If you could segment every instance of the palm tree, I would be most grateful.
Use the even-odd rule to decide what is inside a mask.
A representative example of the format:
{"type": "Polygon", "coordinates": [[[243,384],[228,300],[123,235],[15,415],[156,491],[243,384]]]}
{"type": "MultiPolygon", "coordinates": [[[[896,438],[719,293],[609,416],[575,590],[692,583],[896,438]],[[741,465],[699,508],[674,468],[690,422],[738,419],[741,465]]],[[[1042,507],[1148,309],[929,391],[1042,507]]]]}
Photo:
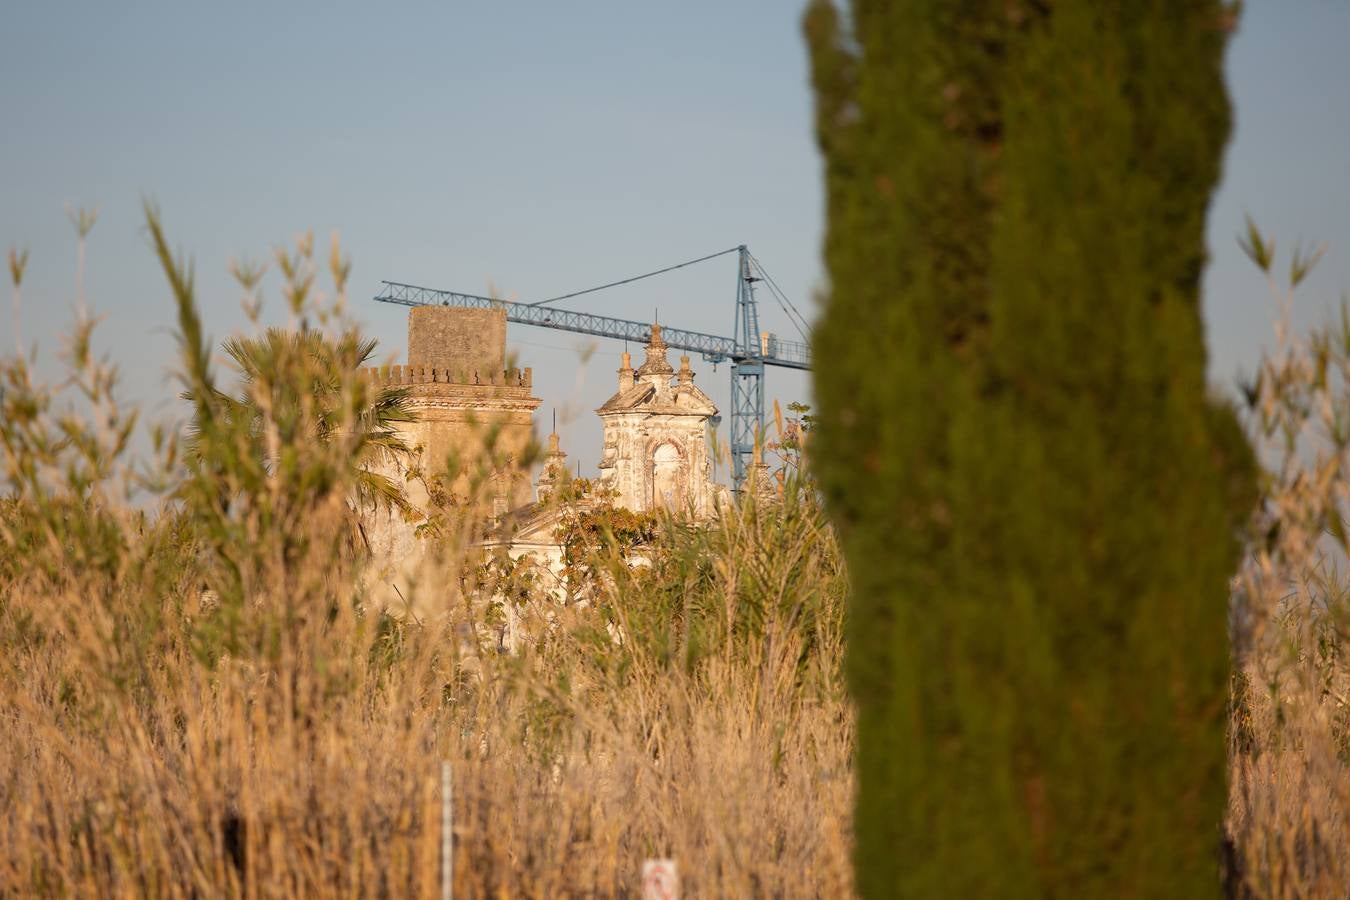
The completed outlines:
{"type": "MultiPolygon", "coordinates": [[[[351,503],[355,511],[363,509],[409,510],[406,494],[399,481],[379,471],[381,464],[404,460],[412,452],[400,436],[396,426],[416,420],[407,402],[407,390],[369,382],[355,374],[373,355],[378,342],[349,331],[335,337],[310,329],[293,330],[271,327],[259,335],[228,338],[221,346],[242,377],[237,397],[212,388],[211,413],[215,433],[231,434],[247,441],[262,470],[271,473],[281,461],[279,448],[303,446],[308,440],[331,446],[336,440],[344,443],[355,466],[351,503]]],[[[202,412],[199,405],[188,444],[198,462],[204,459],[202,412]]],[[[190,391],[184,397],[196,402],[190,391]]]]}

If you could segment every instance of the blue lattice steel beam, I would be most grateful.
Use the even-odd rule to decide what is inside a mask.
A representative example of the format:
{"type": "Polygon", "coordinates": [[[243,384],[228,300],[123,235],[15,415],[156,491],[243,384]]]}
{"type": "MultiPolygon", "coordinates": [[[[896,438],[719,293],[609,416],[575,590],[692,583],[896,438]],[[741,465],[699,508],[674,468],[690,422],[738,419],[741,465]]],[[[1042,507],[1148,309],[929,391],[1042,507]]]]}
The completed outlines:
{"type": "MultiPolygon", "coordinates": [[[[650,338],[650,323],[503,301],[489,297],[385,281],[376,301],[409,306],[438,305],[474,308],[503,308],[511,322],[642,343],[650,338]]],[[[707,361],[720,362],[744,357],[761,359],[765,364],[804,370],[810,370],[810,350],[804,343],[771,339],[764,348],[753,349],[748,355],[733,338],[664,326],[661,332],[668,346],[701,354],[707,361]]]]}

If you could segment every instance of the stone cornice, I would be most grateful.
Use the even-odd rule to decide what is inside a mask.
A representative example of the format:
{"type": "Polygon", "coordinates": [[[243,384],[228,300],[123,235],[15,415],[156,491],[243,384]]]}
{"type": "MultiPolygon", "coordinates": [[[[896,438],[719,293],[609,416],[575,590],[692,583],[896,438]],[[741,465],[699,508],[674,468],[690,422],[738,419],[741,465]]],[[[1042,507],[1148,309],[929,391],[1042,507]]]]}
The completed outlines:
{"type": "Polygon", "coordinates": [[[448,410],[520,411],[531,412],[541,406],[542,400],[525,392],[523,396],[477,396],[473,395],[428,397],[423,395],[414,395],[409,398],[409,406],[415,410],[448,410]]]}

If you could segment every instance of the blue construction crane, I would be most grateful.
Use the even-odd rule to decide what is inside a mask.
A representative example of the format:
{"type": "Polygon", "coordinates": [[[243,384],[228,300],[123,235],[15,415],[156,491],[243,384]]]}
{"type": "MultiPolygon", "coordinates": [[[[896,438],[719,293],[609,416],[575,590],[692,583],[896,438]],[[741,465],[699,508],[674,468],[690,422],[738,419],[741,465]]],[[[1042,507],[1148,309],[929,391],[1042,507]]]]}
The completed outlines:
{"type": "Polygon", "coordinates": [[[803,370],[811,369],[810,348],[805,339],[810,327],[745,245],[740,246],[632,277],[543,300],[526,303],[502,301],[496,298],[385,281],[376,301],[411,306],[429,305],[503,309],[511,322],[642,343],[650,339],[650,323],[552,308],[550,304],[636,281],[732,253],[738,254],[735,327],[732,338],[662,325],[662,336],[668,346],[700,354],[704,360],[716,363],[730,361],[731,398],[730,439],[734,487],[740,490],[753,456],[755,445],[765,427],[764,375],[766,365],[803,370]],[[755,285],[764,282],[804,340],[791,342],[760,330],[755,285]]]}

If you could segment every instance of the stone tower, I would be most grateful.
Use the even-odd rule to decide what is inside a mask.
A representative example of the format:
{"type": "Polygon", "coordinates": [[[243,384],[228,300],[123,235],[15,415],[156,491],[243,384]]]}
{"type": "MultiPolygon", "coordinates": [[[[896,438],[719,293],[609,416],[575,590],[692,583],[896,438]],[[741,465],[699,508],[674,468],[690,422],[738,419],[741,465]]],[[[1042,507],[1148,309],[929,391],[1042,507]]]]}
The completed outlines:
{"type": "MultiPolygon", "coordinates": [[[[429,474],[439,472],[453,455],[462,470],[471,471],[490,453],[517,465],[533,439],[533,412],[542,401],[532,395],[532,370],[506,367],[506,316],[503,310],[426,306],[409,311],[408,365],[368,370],[371,377],[409,391],[409,405],[417,420],[400,429],[405,444],[422,447],[421,467],[429,474]]],[[[527,473],[518,469],[505,475],[506,483],[499,492],[511,507],[530,502],[531,489],[527,473]]],[[[468,477],[456,480],[455,491],[466,492],[468,477]]]]}
{"type": "MultiPolygon", "coordinates": [[[[445,488],[461,503],[469,498],[471,473],[486,471],[487,490],[474,497],[484,517],[530,502],[532,491],[528,474],[520,464],[533,441],[533,412],[542,401],[532,395],[532,370],[506,367],[506,320],[504,311],[418,306],[409,315],[408,364],[365,369],[366,378],[406,390],[415,421],[400,426],[400,435],[408,446],[422,448],[416,464],[428,476],[440,474],[453,456],[461,475],[445,488]]],[[[388,603],[403,602],[426,550],[415,535],[419,523],[392,511],[367,511],[362,526],[376,563],[377,595],[388,603]]],[[[422,481],[406,481],[408,500],[415,509],[431,510],[431,499],[422,481]]],[[[389,473],[403,483],[403,471],[391,464],[389,473]]]]}
{"type": "Polygon", "coordinates": [[[627,352],[618,373],[618,391],[596,411],[603,423],[604,437],[599,473],[602,481],[617,492],[616,503],[637,512],[665,508],[677,513],[705,519],[714,514],[715,506],[707,432],[708,421],[718,410],[705,393],[695,386],[687,355],[682,358],[678,373],[670,365],[659,325],[653,325],[644,363],[635,372],[627,352]]]}
{"type": "MultiPolygon", "coordinates": [[[[532,371],[506,367],[506,312],[498,309],[458,309],[447,306],[416,306],[408,315],[408,365],[365,369],[367,379],[408,391],[408,404],[415,420],[400,426],[400,436],[409,447],[421,448],[420,459],[412,460],[427,476],[440,475],[449,460],[454,460],[460,474],[447,488],[459,503],[467,500],[474,474],[486,474],[488,487],[475,498],[490,513],[499,507],[523,506],[532,499],[528,473],[521,464],[536,434],[532,416],[541,401],[532,395],[532,371]]],[[[417,555],[416,525],[395,513],[370,513],[365,524],[372,552],[393,562],[417,555]]],[[[431,500],[423,483],[415,480],[405,485],[413,509],[431,510],[431,500]]],[[[402,470],[386,472],[402,480],[402,470]]]]}

